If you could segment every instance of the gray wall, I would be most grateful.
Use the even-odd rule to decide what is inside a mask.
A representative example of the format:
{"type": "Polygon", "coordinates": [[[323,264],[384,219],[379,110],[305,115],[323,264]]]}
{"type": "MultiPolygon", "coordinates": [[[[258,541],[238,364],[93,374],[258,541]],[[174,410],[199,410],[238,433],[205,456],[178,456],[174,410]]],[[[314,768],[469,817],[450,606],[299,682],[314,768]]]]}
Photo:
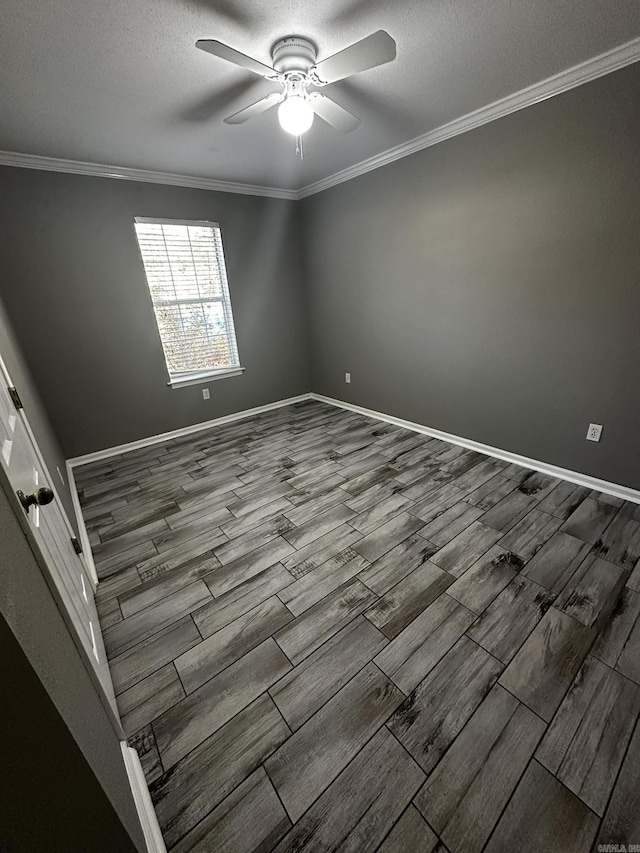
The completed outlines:
{"type": "Polygon", "coordinates": [[[640,488],[640,396],[637,391],[640,349],[640,65],[635,65],[428,149],[303,201],[314,391],[621,484],[640,488]],[[605,424],[600,445],[584,440],[589,422],[605,424]],[[344,371],[352,372],[352,385],[344,384],[344,371]]]}
{"type": "Polygon", "coordinates": [[[66,479],[65,459],[57,437],[54,433],[47,413],[44,409],[39,395],[18,345],[2,302],[0,298],[0,353],[13,383],[19,392],[25,413],[41,451],[51,478],[50,486],[62,502],[71,523],[77,529],[70,493],[66,479]]]}
{"type": "Polygon", "coordinates": [[[296,209],[293,202],[165,186],[11,168],[0,169],[0,216],[3,222],[4,300],[18,339],[67,458],[146,437],[309,391],[309,371],[296,209]],[[242,376],[211,382],[211,401],[202,400],[202,386],[169,389],[164,359],[133,228],[134,216],[213,220],[221,223],[240,357],[246,371],[242,376]]]}
{"type": "Polygon", "coordinates": [[[640,66],[635,65],[297,203],[171,187],[6,168],[0,171],[0,212],[4,214],[6,276],[0,286],[17,335],[66,457],[85,453],[313,390],[555,464],[640,489],[640,456],[636,451],[640,414],[635,374],[640,355],[640,181],[637,142],[640,125],[640,66]],[[132,225],[133,216],[217,219],[222,224],[240,352],[246,375],[211,383],[212,400],[202,401],[201,386],[170,390],[132,225]],[[589,421],[605,424],[602,443],[587,443],[584,438],[589,421]],[[352,372],[352,385],[344,385],[344,371],[352,372]]]}
{"type": "MultiPolygon", "coordinates": [[[[9,850],[102,851],[146,850],[125,770],[118,739],[37,563],[0,482],[0,539],[2,543],[0,573],[0,630],[8,627],[33,671],[33,677],[13,643],[1,643],[3,682],[2,688],[3,784],[0,812],[8,811],[0,820],[0,849],[4,840],[9,850]],[[70,792],[83,780],[85,794],[75,802],[78,810],[92,806],[96,833],[85,837],[85,846],[69,847],[64,842],[76,836],[75,830],[91,827],[91,815],[78,814],[76,827],[50,826],[49,848],[42,839],[51,804],[40,800],[48,790],[54,798],[70,792]],[[23,824],[22,833],[16,820],[26,805],[20,798],[30,792],[31,826],[23,824]],[[37,709],[37,729],[25,737],[24,726],[37,709]],[[25,685],[36,706],[22,707],[26,697],[20,685],[25,685]],[[37,743],[41,751],[42,785],[37,776],[37,743]],[[14,741],[21,747],[23,764],[7,741],[14,741]],[[55,707],[55,711],[46,700],[44,690],[55,707]],[[56,773],[60,778],[58,788],[55,784],[56,773]]],[[[62,803],[59,818],[66,812],[62,803]]]]}

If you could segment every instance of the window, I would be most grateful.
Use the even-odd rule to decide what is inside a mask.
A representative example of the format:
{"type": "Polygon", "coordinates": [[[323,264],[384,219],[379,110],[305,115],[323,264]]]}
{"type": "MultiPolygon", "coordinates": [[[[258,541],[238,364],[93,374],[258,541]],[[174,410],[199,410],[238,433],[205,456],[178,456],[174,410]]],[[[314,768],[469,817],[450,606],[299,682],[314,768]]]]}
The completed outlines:
{"type": "Polygon", "coordinates": [[[225,266],[220,228],[217,223],[135,218],[135,227],[170,379],[169,385],[178,386],[241,373],[225,266]]]}

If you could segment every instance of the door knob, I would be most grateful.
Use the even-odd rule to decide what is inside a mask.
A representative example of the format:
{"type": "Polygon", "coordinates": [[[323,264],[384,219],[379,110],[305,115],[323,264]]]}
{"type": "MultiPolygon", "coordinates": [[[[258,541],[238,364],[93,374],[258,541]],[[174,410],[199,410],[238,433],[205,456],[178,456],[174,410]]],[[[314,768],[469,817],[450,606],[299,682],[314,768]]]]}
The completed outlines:
{"type": "Polygon", "coordinates": [[[41,506],[46,505],[52,502],[54,498],[54,493],[49,487],[41,487],[29,495],[25,495],[21,490],[17,490],[17,495],[26,512],[28,513],[30,506],[35,505],[41,506]]]}

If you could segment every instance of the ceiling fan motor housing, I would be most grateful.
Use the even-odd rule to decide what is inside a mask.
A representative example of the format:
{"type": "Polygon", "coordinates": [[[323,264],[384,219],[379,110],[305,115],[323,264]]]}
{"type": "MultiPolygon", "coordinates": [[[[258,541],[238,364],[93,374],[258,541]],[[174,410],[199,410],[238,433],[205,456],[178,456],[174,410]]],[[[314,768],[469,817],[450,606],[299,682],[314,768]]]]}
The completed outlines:
{"type": "Polygon", "coordinates": [[[277,41],[272,48],[272,63],[275,70],[282,74],[298,73],[306,75],[310,68],[316,64],[317,47],[309,40],[298,36],[289,36],[277,41]]]}

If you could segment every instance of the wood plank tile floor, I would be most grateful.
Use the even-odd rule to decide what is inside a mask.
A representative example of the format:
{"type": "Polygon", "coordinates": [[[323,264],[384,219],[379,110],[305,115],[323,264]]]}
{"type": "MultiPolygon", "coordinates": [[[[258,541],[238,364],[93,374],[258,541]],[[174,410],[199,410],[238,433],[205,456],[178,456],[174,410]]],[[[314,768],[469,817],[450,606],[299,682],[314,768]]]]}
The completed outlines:
{"type": "Polygon", "coordinates": [[[424,851],[588,851],[598,844],[640,844],[640,506],[323,404],[307,402],[160,444],[76,470],[77,480],[100,580],[97,601],[124,730],[141,757],[167,847],[176,851],[424,851]]]}

